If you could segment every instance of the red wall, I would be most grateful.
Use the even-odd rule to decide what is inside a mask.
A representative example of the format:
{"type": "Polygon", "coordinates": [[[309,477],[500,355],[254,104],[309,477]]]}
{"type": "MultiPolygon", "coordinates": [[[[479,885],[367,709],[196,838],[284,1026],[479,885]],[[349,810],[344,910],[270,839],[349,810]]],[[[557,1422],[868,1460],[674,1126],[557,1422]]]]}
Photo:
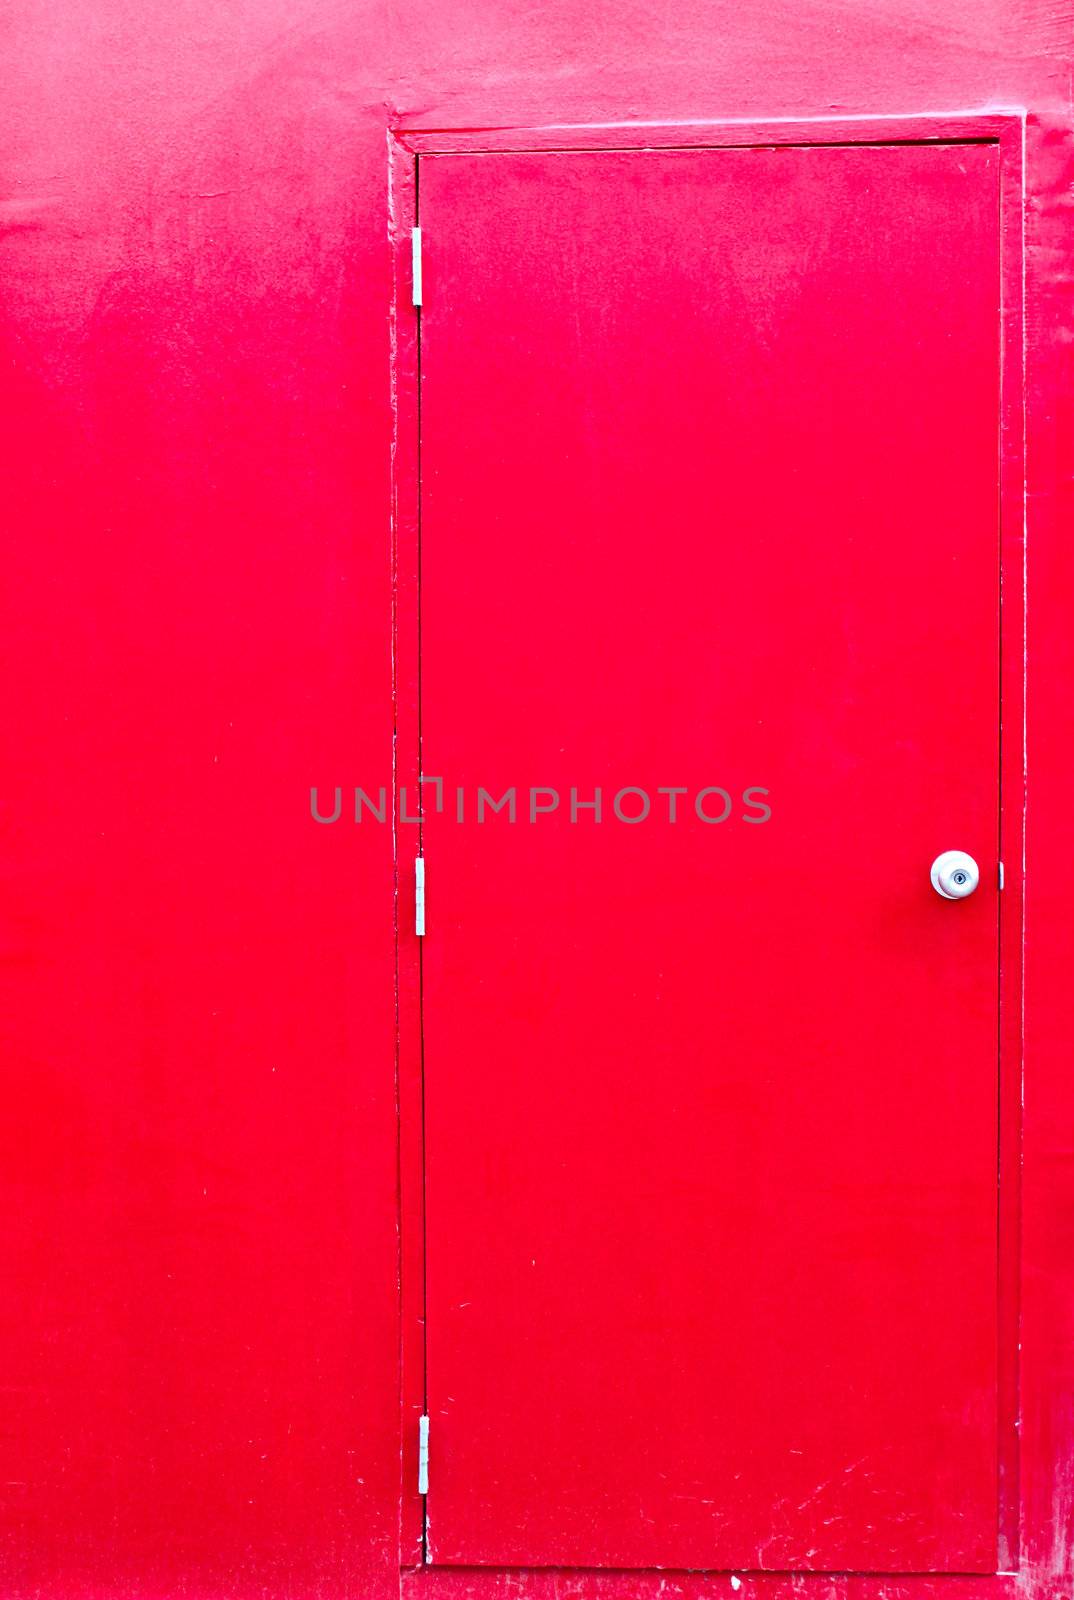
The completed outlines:
{"type": "MultiPolygon", "coordinates": [[[[1030,758],[1026,1140],[1026,1332],[1070,1368],[1071,1314],[1059,1275],[1074,1247],[1069,1021],[1074,871],[1069,843],[1073,584],[1070,401],[1055,402],[1068,325],[1072,15],[1058,0],[680,0],[561,0],[408,7],[322,0],[72,0],[14,6],[4,48],[0,393],[5,417],[3,939],[0,1382],[0,1587],[5,1595],[120,1597],[386,1596],[397,1590],[398,1316],[391,837],[389,829],[317,829],[308,818],[309,785],[391,782],[387,126],[947,111],[1013,105],[1030,107],[1030,758]]],[[[1028,1494],[1041,1511],[1029,1556],[1042,1576],[1062,1569],[1074,1487],[1070,1405],[1026,1416],[1028,1494]]]]}

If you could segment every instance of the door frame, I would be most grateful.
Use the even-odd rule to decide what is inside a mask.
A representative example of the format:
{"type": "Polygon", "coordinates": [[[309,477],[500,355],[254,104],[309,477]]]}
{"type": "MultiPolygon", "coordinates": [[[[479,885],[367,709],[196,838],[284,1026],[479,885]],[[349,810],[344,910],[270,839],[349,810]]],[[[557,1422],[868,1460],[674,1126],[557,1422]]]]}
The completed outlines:
{"type": "MultiPolygon", "coordinates": [[[[447,1599],[523,1596],[543,1600],[564,1595],[636,1600],[665,1593],[669,1573],[627,1570],[452,1568],[423,1565],[425,1502],[418,1492],[418,1418],[426,1412],[423,1052],[421,1018],[421,943],[413,932],[414,858],[421,853],[420,692],[420,313],[412,303],[412,230],[419,221],[419,163],[422,155],[752,148],[953,143],[990,144],[999,152],[1000,344],[999,486],[1001,621],[1000,851],[1006,875],[999,905],[998,1380],[998,1569],[996,1575],[747,1573],[750,1593],[772,1600],[837,1592],[855,1600],[879,1600],[896,1592],[907,1600],[963,1600],[1025,1593],[1026,1503],[1022,1493],[1020,1423],[1031,1390],[1038,1410],[1056,1385],[1044,1349],[1020,1348],[1022,1168],[1026,626],[1025,169],[1026,119],[1023,110],[881,117],[551,125],[523,128],[388,128],[389,242],[392,260],[391,332],[393,697],[395,734],[393,807],[396,967],[401,1356],[400,1399],[400,1564],[404,1594],[431,1585],[447,1599]]],[[[732,1573],[680,1573],[673,1592],[690,1600],[727,1592],[732,1573]]]]}

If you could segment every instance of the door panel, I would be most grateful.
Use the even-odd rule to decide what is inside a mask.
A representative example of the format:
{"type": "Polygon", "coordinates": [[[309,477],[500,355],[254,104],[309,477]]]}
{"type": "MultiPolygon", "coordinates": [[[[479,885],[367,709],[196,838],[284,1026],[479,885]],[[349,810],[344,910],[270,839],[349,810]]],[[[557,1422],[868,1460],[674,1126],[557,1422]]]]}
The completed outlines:
{"type": "Polygon", "coordinates": [[[997,153],[972,144],[421,157],[425,289],[421,334],[421,711],[424,773],[445,779],[445,808],[426,817],[429,931],[423,944],[430,1560],[461,1564],[979,1572],[996,1566],[997,850],[998,846],[997,153]],[[931,859],[958,846],[982,865],[977,894],[947,903],[929,885],[931,859]],[[628,785],[651,797],[644,822],[619,821],[612,798],[628,785]],[[517,792],[517,814],[473,815],[477,789],[517,792]],[[726,821],[700,821],[693,799],[718,786],[732,798],[726,821]],[[557,789],[561,805],[529,821],[528,790],[557,789]],[[601,788],[604,814],[569,808],[601,788]]]}

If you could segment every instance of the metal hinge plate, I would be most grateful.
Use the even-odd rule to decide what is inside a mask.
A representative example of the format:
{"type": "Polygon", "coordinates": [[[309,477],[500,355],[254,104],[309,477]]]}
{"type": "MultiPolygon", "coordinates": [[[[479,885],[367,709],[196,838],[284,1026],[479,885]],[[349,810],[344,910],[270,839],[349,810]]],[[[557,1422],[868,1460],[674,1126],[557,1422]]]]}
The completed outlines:
{"type": "Polygon", "coordinates": [[[425,918],[425,865],[424,858],[419,856],[415,861],[415,934],[420,937],[424,936],[426,931],[425,918]]]}
{"type": "Polygon", "coordinates": [[[418,1494],[425,1497],[429,1491],[429,1431],[430,1419],[428,1415],[421,1415],[419,1419],[418,1452],[418,1494]]]}
{"type": "Polygon", "coordinates": [[[412,304],[416,307],[421,307],[422,303],[422,236],[420,227],[415,227],[411,230],[412,250],[412,304]]]}

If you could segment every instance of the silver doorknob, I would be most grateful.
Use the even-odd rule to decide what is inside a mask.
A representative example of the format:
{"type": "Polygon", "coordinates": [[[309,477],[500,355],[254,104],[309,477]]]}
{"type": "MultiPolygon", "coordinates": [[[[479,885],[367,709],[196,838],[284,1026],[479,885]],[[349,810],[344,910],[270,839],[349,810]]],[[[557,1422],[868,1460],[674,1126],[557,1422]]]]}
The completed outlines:
{"type": "Polygon", "coordinates": [[[950,850],[940,854],[933,862],[930,871],[931,885],[941,897],[949,899],[960,899],[971,895],[979,885],[979,868],[974,858],[964,851],[950,850]]]}

